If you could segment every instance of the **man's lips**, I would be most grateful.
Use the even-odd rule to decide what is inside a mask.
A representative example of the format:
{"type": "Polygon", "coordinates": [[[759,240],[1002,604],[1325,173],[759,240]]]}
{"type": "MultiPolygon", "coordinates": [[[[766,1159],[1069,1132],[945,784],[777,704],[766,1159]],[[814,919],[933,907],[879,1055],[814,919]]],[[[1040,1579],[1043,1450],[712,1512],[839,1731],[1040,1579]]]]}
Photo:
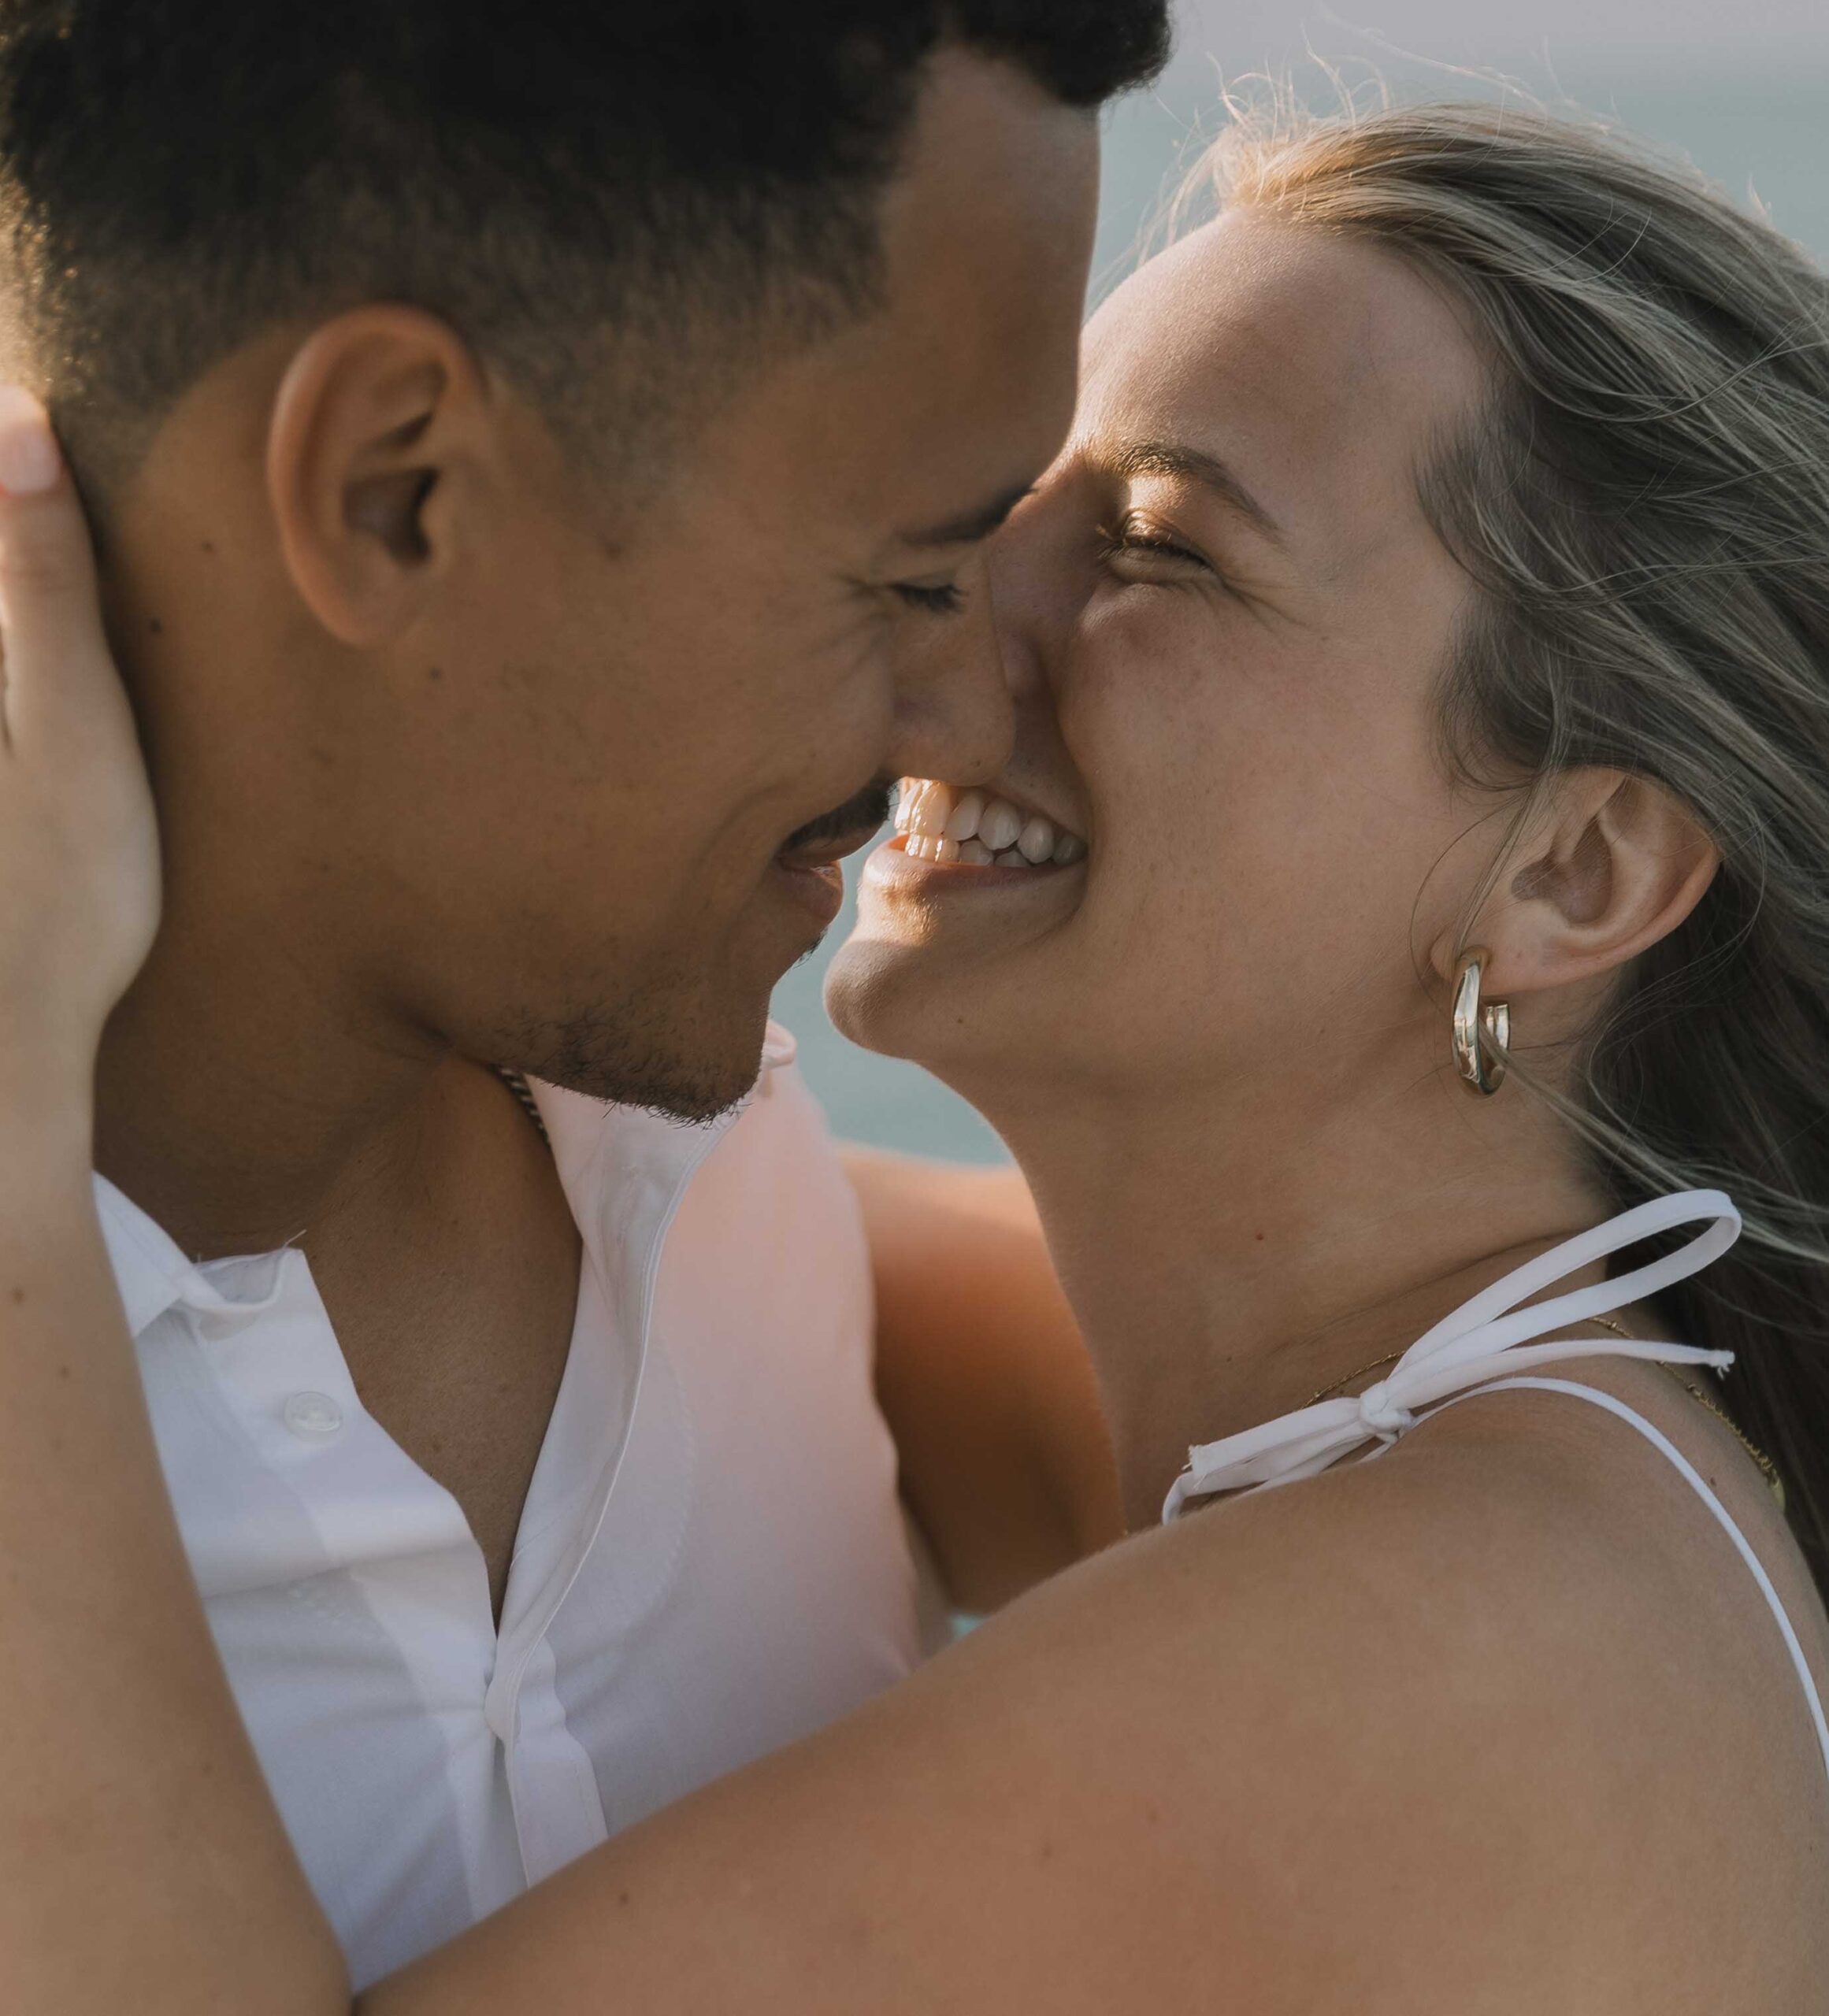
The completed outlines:
{"type": "Polygon", "coordinates": [[[831,867],[867,844],[888,820],[892,787],[877,781],[831,811],[807,824],[790,836],[777,856],[777,865],[789,869],[819,869],[831,867]]]}
{"type": "Polygon", "coordinates": [[[881,824],[857,828],[820,842],[783,848],[777,858],[777,865],[790,869],[812,869],[833,866],[868,844],[879,830],[881,824]]]}

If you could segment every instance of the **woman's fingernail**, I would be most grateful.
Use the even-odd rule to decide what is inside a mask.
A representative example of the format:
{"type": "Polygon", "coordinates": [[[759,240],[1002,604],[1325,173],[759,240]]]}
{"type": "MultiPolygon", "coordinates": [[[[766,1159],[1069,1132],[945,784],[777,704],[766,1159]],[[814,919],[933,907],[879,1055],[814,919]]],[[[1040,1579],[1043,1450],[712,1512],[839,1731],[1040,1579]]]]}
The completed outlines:
{"type": "Polygon", "coordinates": [[[13,496],[36,495],[49,491],[58,483],[63,466],[61,452],[42,404],[28,392],[17,386],[0,386],[0,489],[13,496]]]}

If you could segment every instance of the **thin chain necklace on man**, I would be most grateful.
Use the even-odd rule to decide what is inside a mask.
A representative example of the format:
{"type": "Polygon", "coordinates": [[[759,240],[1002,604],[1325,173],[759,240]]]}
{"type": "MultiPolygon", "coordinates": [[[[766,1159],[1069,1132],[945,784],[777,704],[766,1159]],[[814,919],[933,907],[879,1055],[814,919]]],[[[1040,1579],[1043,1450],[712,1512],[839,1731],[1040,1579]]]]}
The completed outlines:
{"type": "Polygon", "coordinates": [[[548,1132],[524,1074],[510,1067],[497,1065],[491,1067],[513,1094],[542,1141],[550,1144],[548,1132]]]}

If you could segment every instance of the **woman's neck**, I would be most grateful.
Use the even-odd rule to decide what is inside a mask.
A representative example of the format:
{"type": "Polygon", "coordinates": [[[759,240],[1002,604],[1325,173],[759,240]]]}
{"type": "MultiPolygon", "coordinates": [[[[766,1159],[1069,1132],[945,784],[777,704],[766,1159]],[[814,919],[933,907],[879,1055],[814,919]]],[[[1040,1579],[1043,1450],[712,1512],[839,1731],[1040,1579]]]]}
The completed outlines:
{"type": "Polygon", "coordinates": [[[1055,1262],[1100,1370],[1130,1526],[1151,1523],[1189,1447],[1276,1418],[1398,1351],[1487,1283],[1605,1215],[1605,1206],[1538,1105],[1520,1088],[1478,1107],[1431,1080],[1380,1107],[1303,1104],[1305,1088],[1286,1084],[1244,1097],[1141,1099],[1075,1106],[1058,1098],[1025,1102],[1021,1115],[996,1117],[1033,1188],[1055,1262]]]}

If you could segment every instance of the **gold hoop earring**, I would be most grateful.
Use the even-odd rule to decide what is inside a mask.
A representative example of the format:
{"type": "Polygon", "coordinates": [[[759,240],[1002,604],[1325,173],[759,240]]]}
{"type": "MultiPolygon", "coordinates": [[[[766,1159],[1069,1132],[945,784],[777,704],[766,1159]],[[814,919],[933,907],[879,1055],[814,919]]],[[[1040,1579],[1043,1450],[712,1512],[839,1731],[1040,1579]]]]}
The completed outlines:
{"type": "Polygon", "coordinates": [[[1481,984],[1484,965],[1491,955],[1484,946],[1464,948],[1456,964],[1456,990],[1452,1016],[1452,1049],[1458,1077],[1470,1091],[1488,1097],[1497,1091],[1505,1079],[1510,1031],[1508,1003],[1497,1001],[1482,1005],[1481,984]]]}

